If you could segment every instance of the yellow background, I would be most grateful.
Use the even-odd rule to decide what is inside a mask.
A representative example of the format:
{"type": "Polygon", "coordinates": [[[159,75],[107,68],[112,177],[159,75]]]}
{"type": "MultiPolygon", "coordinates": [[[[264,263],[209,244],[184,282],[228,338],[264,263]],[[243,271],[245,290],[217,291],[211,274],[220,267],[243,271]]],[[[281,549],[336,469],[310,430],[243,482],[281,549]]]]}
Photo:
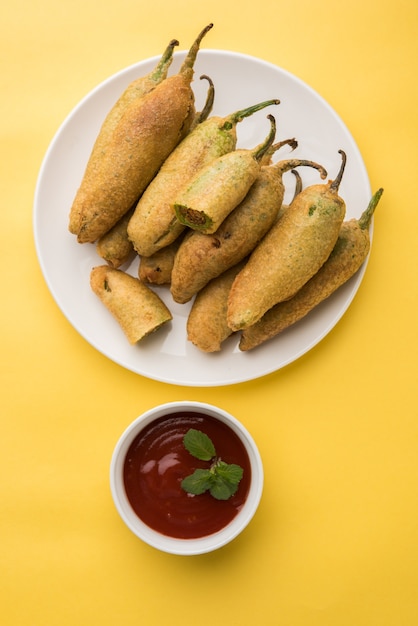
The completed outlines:
{"type": "Polygon", "coordinates": [[[230,625],[241,626],[411,626],[418,624],[417,434],[417,227],[417,40],[418,6],[415,0],[352,0],[348,2],[213,1],[121,0],[14,0],[1,8],[0,31],[1,94],[0,103],[1,292],[0,575],[1,622],[8,626],[230,625]],[[222,388],[183,388],[141,378],[106,359],[77,334],[59,310],[45,284],[35,253],[32,219],[34,189],[43,156],[59,125],[80,99],[105,78],[143,58],[158,55],[170,37],[177,37],[185,49],[202,27],[213,20],[215,25],[203,47],[236,50],[273,62],[301,78],[324,97],[348,125],[364,157],[373,190],[385,187],[375,220],[373,249],[365,277],[351,308],[324,341],[292,365],[259,380],[222,388]],[[235,414],[254,435],[265,463],[265,489],[259,511],[246,531],[230,545],[212,554],[186,558],[163,554],[142,543],[123,525],[112,503],[108,480],[109,460],[118,436],[137,415],[157,403],[185,398],[212,402],[235,414]]]}

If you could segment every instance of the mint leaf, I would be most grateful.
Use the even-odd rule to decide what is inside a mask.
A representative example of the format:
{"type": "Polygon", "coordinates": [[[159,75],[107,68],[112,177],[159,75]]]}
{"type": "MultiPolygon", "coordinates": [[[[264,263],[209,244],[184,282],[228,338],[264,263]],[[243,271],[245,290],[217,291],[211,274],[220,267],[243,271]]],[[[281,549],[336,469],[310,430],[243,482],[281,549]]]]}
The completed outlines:
{"type": "Polygon", "coordinates": [[[243,469],[239,465],[233,464],[228,464],[221,461],[217,463],[216,470],[216,474],[226,481],[238,485],[243,475],[243,469]]]}
{"type": "Polygon", "coordinates": [[[209,469],[196,469],[194,473],[190,475],[183,479],[181,483],[181,487],[187,492],[195,495],[199,495],[210,489],[214,476],[209,469]]]}
{"type": "Polygon", "coordinates": [[[204,433],[195,429],[189,429],[185,435],[183,441],[185,447],[192,455],[200,460],[209,461],[216,455],[216,452],[213,444],[209,437],[204,433]]]}
{"type": "Polygon", "coordinates": [[[218,475],[210,488],[210,494],[215,498],[219,500],[226,500],[236,493],[238,487],[238,483],[232,483],[224,479],[218,475]]]}
{"type": "Polygon", "coordinates": [[[217,499],[221,500],[225,500],[235,494],[237,490],[243,474],[243,469],[239,466],[235,464],[228,464],[220,460],[218,460],[213,469],[215,479],[210,489],[211,495],[217,499]]]}

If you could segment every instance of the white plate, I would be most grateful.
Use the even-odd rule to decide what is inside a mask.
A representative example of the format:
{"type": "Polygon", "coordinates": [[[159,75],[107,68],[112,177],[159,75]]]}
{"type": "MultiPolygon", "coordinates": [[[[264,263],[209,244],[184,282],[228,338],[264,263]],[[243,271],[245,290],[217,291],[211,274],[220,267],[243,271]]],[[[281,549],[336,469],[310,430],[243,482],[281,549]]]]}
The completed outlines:
{"type": "MultiPolygon", "coordinates": [[[[83,99],[62,124],[47,151],[39,175],[34,202],[34,235],[39,260],[47,284],[56,302],[73,327],[94,347],[116,363],[145,377],[177,385],[206,387],[233,384],[257,378],[275,371],[299,358],[327,335],[348,308],[360,284],[366,267],[366,262],[355,277],[304,319],[266,344],[246,353],[239,352],[237,337],[228,338],[221,353],[203,354],[186,339],[186,322],[190,305],[174,304],[167,288],[156,289],[173,313],[173,322],[133,347],[129,344],[118,325],[90,289],[89,278],[91,267],[104,262],[96,253],[94,244],[78,244],[68,230],[68,218],[70,207],[94,141],[105,116],[128,83],[135,78],[148,72],[154,67],[159,57],[154,57],[129,67],[106,80],[83,99]]],[[[269,130],[268,113],[273,113],[277,121],[277,140],[295,137],[300,145],[291,155],[320,162],[327,169],[330,178],[334,178],[342,162],[337,150],[342,149],[347,153],[347,164],[340,191],[347,204],[347,217],[359,217],[368,204],[371,194],[367,172],[359,150],[345,125],[329,105],[307,85],[284,70],[259,59],[237,53],[215,50],[200,50],[195,67],[194,91],[197,111],[202,107],[206,96],[207,82],[198,78],[203,74],[209,75],[214,82],[216,91],[213,114],[224,115],[268,99],[279,98],[282,104],[258,112],[238,125],[238,146],[251,148],[261,142],[269,130]]],[[[305,185],[320,181],[318,173],[309,167],[300,170],[305,185]]],[[[186,52],[176,52],[169,74],[177,71],[186,52]]],[[[127,271],[136,275],[138,263],[134,261],[127,271]]],[[[289,179],[286,201],[291,197],[293,180],[289,179]]],[[[286,158],[291,152],[285,148],[280,158],[286,158]]]]}

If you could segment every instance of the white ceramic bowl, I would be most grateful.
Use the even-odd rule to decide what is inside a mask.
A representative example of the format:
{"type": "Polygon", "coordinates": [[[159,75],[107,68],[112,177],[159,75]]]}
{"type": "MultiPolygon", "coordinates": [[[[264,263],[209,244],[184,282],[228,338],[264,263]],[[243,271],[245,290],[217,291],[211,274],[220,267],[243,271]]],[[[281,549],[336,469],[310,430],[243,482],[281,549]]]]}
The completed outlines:
{"type": "Polygon", "coordinates": [[[177,401],[160,405],[148,410],[131,423],[123,433],[117,443],[112,456],[110,471],[110,483],[112,496],[117,510],[122,519],[131,531],[142,540],[148,544],[164,552],[180,555],[195,555],[209,552],[218,549],[231,541],[241,533],[253,517],[257,509],[262,495],[264,476],[261,458],[256,445],[252,437],[245,427],[234,417],[225,411],[210,404],[192,401],[177,401]],[[217,532],[200,538],[192,539],[181,539],[168,536],[156,531],[144,523],[134,511],[128,499],[124,486],[123,473],[125,458],[130,445],[142,429],[158,418],[177,412],[202,413],[217,419],[230,427],[235,434],[240,438],[248,454],[251,468],[251,481],[248,494],[244,505],[230,523],[217,532]]]}

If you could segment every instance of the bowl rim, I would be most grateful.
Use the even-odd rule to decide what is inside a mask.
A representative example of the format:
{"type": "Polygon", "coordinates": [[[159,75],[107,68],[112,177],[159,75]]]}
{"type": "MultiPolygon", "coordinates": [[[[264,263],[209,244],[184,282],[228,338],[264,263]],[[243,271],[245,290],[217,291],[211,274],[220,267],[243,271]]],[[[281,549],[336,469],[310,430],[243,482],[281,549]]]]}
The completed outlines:
{"type": "Polygon", "coordinates": [[[180,555],[195,555],[210,552],[220,548],[235,539],[249,523],[255,514],[262,496],[264,481],[264,472],[261,457],[255,441],[245,426],[232,415],[220,407],[204,402],[184,400],[163,403],[147,410],[130,423],[120,436],[113,451],[110,466],[110,487],[113,500],[118,513],[126,525],[136,536],[149,545],[164,552],[180,555]],[[205,413],[228,425],[238,436],[244,445],[250,460],[252,476],[248,495],[243,507],[229,524],[215,533],[203,537],[192,539],[184,539],[167,536],[153,529],[144,523],[132,509],[126,494],[123,482],[123,467],[126,454],[131,443],[144,427],[153,421],[177,410],[189,412],[198,411],[205,413]]]}

